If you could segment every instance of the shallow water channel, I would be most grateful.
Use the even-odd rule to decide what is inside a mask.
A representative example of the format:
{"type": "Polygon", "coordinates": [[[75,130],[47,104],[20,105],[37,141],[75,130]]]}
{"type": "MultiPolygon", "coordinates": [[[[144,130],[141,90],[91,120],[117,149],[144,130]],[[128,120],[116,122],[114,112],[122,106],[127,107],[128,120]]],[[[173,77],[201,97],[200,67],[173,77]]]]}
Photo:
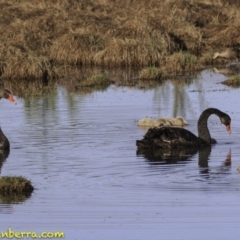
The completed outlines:
{"type": "Polygon", "coordinates": [[[106,91],[87,94],[77,94],[69,93],[62,87],[58,88],[56,94],[36,99],[17,99],[19,105],[15,106],[1,99],[0,104],[2,117],[0,121],[1,127],[11,143],[11,151],[1,170],[1,175],[22,175],[30,179],[36,189],[30,198],[18,204],[4,204],[0,202],[1,231],[6,231],[9,227],[16,231],[64,231],[65,239],[108,240],[138,239],[239,239],[240,213],[240,174],[237,169],[240,164],[240,89],[233,89],[218,83],[226,77],[205,70],[189,85],[174,85],[169,81],[153,89],[141,90],[132,88],[111,86],[106,91]],[[215,107],[229,114],[232,119],[232,135],[228,134],[225,128],[214,115],[209,118],[209,128],[212,136],[219,142],[205,153],[181,153],[184,160],[168,165],[166,161],[153,161],[145,156],[136,154],[135,140],[142,138],[146,131],[137,126],[136,121],[147,116],[156,118],[162,116],[183,116],[190,123],[186,128],[197,134],[197,121],[201,112],[208,107],[215,107]],[[199,166],[199,158],[203,158],[207,164],[199,166]]]}

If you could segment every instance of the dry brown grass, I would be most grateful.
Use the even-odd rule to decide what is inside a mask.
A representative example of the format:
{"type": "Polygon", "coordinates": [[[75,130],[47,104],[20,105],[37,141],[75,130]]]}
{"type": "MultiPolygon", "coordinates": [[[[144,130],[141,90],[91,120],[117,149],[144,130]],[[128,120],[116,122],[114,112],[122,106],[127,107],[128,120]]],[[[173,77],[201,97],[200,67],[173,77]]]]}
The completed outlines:
{"type": "Polygon", "coordinates": [[[202,68],[202,65],[211,63],[211,53],[220,48],[235,46],[240,44],[240,21],[239,0],[219,0],[215,1],[205,0],[165,0],[161,1],[155,0],[142,1],[132,0],[114,1],[106,0],[102,1],[66,0],[51,1],[43,0],[28,0],[24,1],[2,0],[0,4],[0,76],[7,78],[41,78],[47,70],[50,79],[58,78],[67,74],[67,66],[117,66],[140,67],[145,66],[159,67],[163,70],[168,72],[172,69],[174,74],[180,71],[190,71],[202,68]],[[184,52],[191,54],[191,63],[187,62],[180,56],[184,52]]]}
{"type": "Polygon", "coordinates": [[[171,55],[167,58],[166,63],[164,67],[166,73],[164,74],[168,75],[175,74],[179,74],[183,72],[193,72],[202,68],[202,65],[195,55],[192,54],[188,51],[181,51],[171,55]]]}
{"type": "Polygon", "coordinates": [[[146,68],[142,69],[142,70],[139,75],[139,78],[142,80],[146,79],[149,80],[162,80],[164,78],[164,74],[162,70],[159,68],[153,67],[150,67],[146,68]]]}

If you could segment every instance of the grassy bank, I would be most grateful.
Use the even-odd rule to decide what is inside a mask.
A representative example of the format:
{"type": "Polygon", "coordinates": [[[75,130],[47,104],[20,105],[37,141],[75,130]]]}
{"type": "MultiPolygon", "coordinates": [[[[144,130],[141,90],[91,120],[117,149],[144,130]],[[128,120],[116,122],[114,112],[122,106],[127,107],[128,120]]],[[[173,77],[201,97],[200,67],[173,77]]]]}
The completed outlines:
{"type": "Polygon", "coordinates": [[[17,1],[9,0],[1,0],[0,5],[0,76],[7,78],[40,78],[44,80],[47,72],[47,78],[53,79],[68,76],[68,66],[91,66],[120,67],[124,66],[133,67],[158,67],[162,75],[177,74],[183,71],[193,71],[201,68],[205,65],[211,63],[212,56],[214,51],[229,46],[235,46],[240,44],[239,30],[240,26],[240,2],[236,0],[218,0],[214,1],[206,0],[165,0],[161,1],[155,0],[142,1],[132,0],[115,1],[109,0],[90,1],[78,0],[64,0],[52,1],[42,0],[38,1],[34,0],[17,1]]]}
{"type": "Polygon", "coordinates": [[[240,77],[239,75],[236,75],[232,76],[226,80],[221,83],[224,84],[228,86],[230,86],[234,88],[239,88],[240,86],[240,77]]]}
{"type": "Polygon", "coordinates": [[[0,178],[0,194],[3,195],[8,195],[21,194],[19,195],[26,194],[31,194],[34,189],[30,181],[23,177],[19,176],[4,176],[0,178]]]}
{"type": "Polygon", "coordinates": [[[30,197],[34,189],[31,182],[25,178],[20,176],[4,176],[0,178],[0,199],[1,203],[7,204],[23,202],[28,198],[30,197]]]}

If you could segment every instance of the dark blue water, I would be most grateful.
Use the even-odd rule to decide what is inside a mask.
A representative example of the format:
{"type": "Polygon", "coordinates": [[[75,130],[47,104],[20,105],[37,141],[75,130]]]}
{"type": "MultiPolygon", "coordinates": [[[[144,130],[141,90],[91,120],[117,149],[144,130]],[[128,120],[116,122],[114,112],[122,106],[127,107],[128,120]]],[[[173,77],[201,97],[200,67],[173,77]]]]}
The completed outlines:
{"type": "Polygon", "coordinates": [[[141,90],[125,87],[109,87],[106,91],[89,94],[77,94],[69,93],[63,88],[59,87],[55,95],[28,99],[17,99],[19,105],[15,106],[1,99],[0,103],[2,117],[0,121],[3,130],[11,142],[11,153],[1,169],[1,175],[22,175],[30,179],[36,189],[30,198],[18,204],[0,204],[1,224],[0,231],[6,231],[10,227],[15,231],[65,231],[65,239],[107,240],[140,239],[239,239],[240,209],[240,175],[237,169],[240,164],[240,114],[239,101],[240,89],[232,89],[219,83],[225,77],[205,71],[189,85],[179,85],[168,82],[152,90],[141,90]],[[165,162],[153,162],[142,155],[137,156],[135,141],[142,138],[145,132],[137,126],[136,121],[144,117],[176,116],[181,115],[189,121],[188,129],[197,134],[197,121],[201,112],[208,107],[215,107],[229,114],[232,119],[232,135],[229,135],[217,117],[211,116],[209,120],[209,128],[212,135],[219,143],[203,156],[207,159],[208,166],[199,166],[199,152],[188,155],[186,161],[179,161],[175,164],[165,164],[165,162]]]}

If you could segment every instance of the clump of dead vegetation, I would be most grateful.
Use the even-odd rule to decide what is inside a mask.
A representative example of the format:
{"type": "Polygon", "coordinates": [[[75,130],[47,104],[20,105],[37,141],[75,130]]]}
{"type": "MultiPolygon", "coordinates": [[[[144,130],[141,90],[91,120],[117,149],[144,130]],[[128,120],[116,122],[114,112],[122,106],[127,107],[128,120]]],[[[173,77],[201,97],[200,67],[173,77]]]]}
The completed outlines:
{"type": "Polygon", "coordinates": [[[232,76],[226,80],[221,83],[224,84],[228,86],[230,86],[236,88],[240,87],[240,77],[239,75],[236,75],[232,76]]]}
{"type": "Polygon", "coordinates": [[[0,178],[0,197],[1,203],[8,204],[17,203],[25,201],[26,199],[30,197],[34,189],[32,185],[31,181],[21,176],[4,176],[0,178]]]}
{"type": "Polygon", "coordinates": [[[146,67],[148,68],[143,68],[139,75],[139,78],[143,80],[145,79],[150,80],[159,80],[163,79],[164,75],[164,74],[160,68],[154,67],[146,67]]]}
{"type": "Polygon", "coordinates": [[[19,195],[26,194],[30,194],[32,193],[34,189],[30,181],[25,178],[21,176],[4,176],[0,178],[0,195],[16,195],[21,194],[19,195]]]}
{"type": "Polygon", "coordinates": [[[188,51],[179,51],[181,52],[174,53],[168,57],[167,61],[165,62],[167,63],[164,67],[166,73],[164,74],[170,73],[174,73],[173,75],[179,74],[183,72],[194,72],[197,70],[202,69],[202,65],[198,60],[196,56],[192,54],[188,51]]]}
{"type": "Polygon", "coordinates": [[[94,66],[117,67],[136,67],[140,68],[151,67],[160,68],[163,75],[172,75],[188,71],[195,71],[212,62],[213,52],[218,51],[222,48],[235,46],[240,44],[240,14],[239,10],[240,2],[236,0],[219,0],[215,1],[205,0],[192,1],[186,0],[165,0],[161,1],[155,0],[146,1],[124,0],[119,2],[107,0],[103,1],[66,0],[50,1],[44,0],[40,1],[34,0],[19,1],[7,0],[2,0],[0,4],[0,76],[10,79],[45,79],[47,74],[47,79],[57,79],[67,75],[69,66],[94,66]]]}
{"type": "Polygon", "coordinates": [[[98,73],[100,74],[94,74],[89,77],[84,81],[81,83],[81,87],[86,87],[84,88],[91,87],[96,87],[105,88],[107,87],[112,83],[106,74],[102,73],[98,73]]]}

